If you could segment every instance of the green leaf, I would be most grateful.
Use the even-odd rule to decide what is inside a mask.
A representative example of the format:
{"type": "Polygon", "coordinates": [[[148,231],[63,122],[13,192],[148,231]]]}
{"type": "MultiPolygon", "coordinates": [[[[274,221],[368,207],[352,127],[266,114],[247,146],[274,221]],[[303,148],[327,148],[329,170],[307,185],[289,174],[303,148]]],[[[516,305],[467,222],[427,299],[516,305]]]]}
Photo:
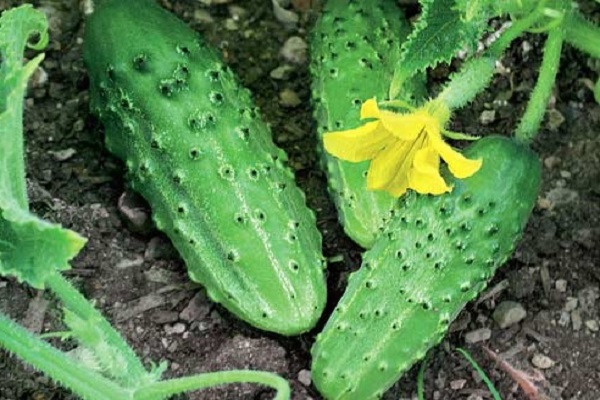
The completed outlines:
{"type": "Polygon", "coordinates": [[[44,14],[26,5],[3,12],[0,18],[0,208],[0,275],[11,275],[37,288],[43,288],[46,278],[52,273],[69,268],[68,261],[74,257],[84,245],[85,239],[73,232],[39,219],[28,211],[25,176],[22,122],[23,114],[23,100],[28,79],[43,59],[43,55],[39,55],[23,66],[23,53],[26,47],[42,49],[48,42],[47,22],[44,14]],[[28,41],[31,36],[36,36],[37,40],[33,42],[28,41]]]}
{"type": "Polygon", "coordinates": [[[29,4],[3,12],[0,18],[0,80],[0,208],[6,208],[8,204],[14,203],[23,209],[27,208],[26,191],[24,172],[22,125],[23,101],[27,80],[42,60],[43,54],[30,61],[24,66],[22,65],[23,53],[26,46],[36,49],[44,48],[48,41],[47,22],[44,14],[34,9],[29,4]],[[29,38],[33,35],[39,35],[36,43],[28,43],[29,38]]]}
{"type": "Polygon", "coordinates": [[[459,1],[455,7],[455,0],[421,0],[422,14],[413,31],[402,47],[402,53],[397,65],[390,90],[390,97],[395,98],[401,93],[403,84],[418,72],[422,72],[443,62],[448,62],[461,50],[465,48],[472,50],[476,49],[477,42],[488,27],[487,20],[494,16],[492,10],[487,1],[477,1],[474,6],[467,6],[465,1],[459,1]]]}
{"type": "Polygon", "coordinates": [[[10,275],[16,277],[21,282],[26,282],[35,288],[42,289],[47,278],[55,272],[70,269],[68,261],[74,257],[81,249],[87,241],[76,233],[40,219],[27,211],[14,208],[4,209],[0,221],[0,275],[10,275]]]}

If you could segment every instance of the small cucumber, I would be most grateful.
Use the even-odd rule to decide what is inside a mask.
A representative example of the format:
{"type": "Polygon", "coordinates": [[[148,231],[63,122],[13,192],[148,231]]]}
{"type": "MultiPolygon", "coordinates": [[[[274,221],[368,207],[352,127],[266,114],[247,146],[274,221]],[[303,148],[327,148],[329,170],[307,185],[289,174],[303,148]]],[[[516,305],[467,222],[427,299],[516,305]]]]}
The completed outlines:
{"type": "MultiPolygon", "coordinates": [[[[362,102],[375,96],[379,102],[387,99],[389,86],[397,62],[400,56],[400,46],[410,31],[409,24],[393,0],[367,2],[348,0],[328,0],[319,19],[313,29],[310,46],[311,52],[312,96],[314,107],[314,116],[317,123],[319,150],[324,168],[327,174],[330,193],[336,204],[340,221],[349,237],[365,248],[371,247],[397,202],[395,198],[383,191],[367,191],[366,186],[366,174],[370,162],[355,163],[339,160],[322,149],[322,135],[326,132],[348,129],[361,125],[359,113],[362,102]]],[[[416,77],[411,93],[402,93],[406,100],[412,95],[422,99],[425,92],[424,82],[416,77]]]]}
{"type": "Polygon", "coordinates": [[[125,161],[132,187],[143,195],[151,205],[156,226],[168,235],[186,262],[191,279],[204,285],[211,299],[220,303],[238,317],[259,328],[287,335],[298,334],[314,326],[324,307],[326,295],[320,234],[317,230],[314,213],[307,208],[303,194],[295,184],[293,174],[285,164],[286,155],[273,144],[268,126],[263,122],[246,89],[242,88],[214,51],[203,44],[196,33],[152,0],[103,0],[87,22],[84,53],[91,80],[91,108],[106,126],[106,145],[110,151],[125,161]]]}
{"type": "Polygon", "coordinates": [[[483,167],[473,176],[464,180],[447,179],[455,185],[451,193],[439,196],[408,194],[401,203],[397,214],[372,248],[364,254],[362,268],[350,276],[348,288],[313,347],[312,380],[328,400],[365,400],[378,398],[409,368],[442,339],[450,323],[470,300],[474,299],[512,252],[523,231],[536,200],[540,181],[540,164],[538,158],[528,147],[510,138],[492,136],[479,140],[463,153],[470,159],[483,158],[483,167]]]}

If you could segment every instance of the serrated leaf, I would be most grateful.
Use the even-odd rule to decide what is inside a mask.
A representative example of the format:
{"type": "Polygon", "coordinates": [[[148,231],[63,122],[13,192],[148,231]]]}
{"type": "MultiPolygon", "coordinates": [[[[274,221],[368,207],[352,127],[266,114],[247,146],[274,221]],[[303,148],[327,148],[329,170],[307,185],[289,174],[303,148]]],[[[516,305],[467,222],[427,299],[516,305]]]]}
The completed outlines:
{"type": "Polygon", "coordinates": [[[42,220],[29,212],[28,208],[25,177],[22,122],[23,110],[23,99],[28,79],[43,59],[43,55],[39,55],[23,66],[23,53],[26,47],[37,49],[43,48],[48,42],[47,22],[44,14],[28,5],[23,6],[3,12],[0,18],[0,97],[0,275],[10,275],[37,288],[43,288],[45,280],[50,274],[69,268],[68,261],[74,257],[85,244],[85,240],[76,233],[42,220]],[[36,35],[38,39],[32,43],[29,38],[36,35]]]}
{"type": "Polygon", "coordinates": [[[449,62],[458,52],[466,47],[475,49],[478,41],[487,28],[487,20],[494,15],[487,6],[487,1],[481,1],[475,6],[477,13],[472,9],[461,9],[460,5],[455,8],[455,0],[421,0],[422,14],[413,31],[402,47],[402,53],[397,65],[390,92],[391,98],[396,98],[402,90],[402,86],[414,75],[438,64],[444,62],[449,62]]]}
{"type": "Polygon", "coordinates": [[[16,277],[20,282],[26,282],[37,289],[43,289],[46,278],[57,271],[66,270],[70,268],[68,263],[81,249],[87,241],[76,233],[45,221],[26,211],[15,208],[4,210],[0,219],[0,275],[16,277]]]}

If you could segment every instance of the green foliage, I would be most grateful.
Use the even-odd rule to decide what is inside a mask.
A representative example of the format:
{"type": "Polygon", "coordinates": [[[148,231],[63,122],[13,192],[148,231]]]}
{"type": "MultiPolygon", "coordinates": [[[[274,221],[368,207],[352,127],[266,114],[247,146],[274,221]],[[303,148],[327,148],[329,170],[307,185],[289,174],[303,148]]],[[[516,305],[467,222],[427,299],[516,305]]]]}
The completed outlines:
{"type": "Polygon", "coordinates": [[[151,205],[156,226],[167,234],[186,262],[190,277],[206,287],[208,295],[240,318],[259,328],[287,335],[302,333],[314,326],[324,307],[326,294],[321,251],[321,238],[316,226],[314,213],[306,207],[304,197],[295,183],[284,153],[273,144],[268,127],[261,118],[246,89],[241,88],[232,73],[189,27],[151,0],[116,1],[107,0],[91,15],[86,27],[84,56],[90,72],[92,109],[106,125],[106,143],[109,150],[125,161],[133,188],[141,193],[151,205]]]}
{"type": "Polygon", "coordinates": [[[362,268],[350,276],[347,289],[313,348],[313,381],[327,399],[366,400],[378,397],[443,337],[449,325],[468,301],[474,299],[512,252],[521,235],[537,197],[540,178],[540,164],[537,156],[525,146],[512,139],[490,136],[477,141],[464,152],[467,158],[484,160],[481,170],[471,177],[463,180],[454,180],[453,192],[441,196],[409,195],[403,198],[396,215],[372,248],[364,254],[362,268]]]}
{"type": "Polygon", "coordinates": [[[402,54],[397,62],[390,90],[390,98],[395,98],[402,94],[404,84],[418,72],[422,72],[441,63],[450,61],[459,50],[467,49],[472,53],[477,47],[477,42],[488,27],[487,22],[493,15],[486,1],[470,2],[460,2],[457,6],[454,0],[421,0],[422,13],[415,27],[402,47],[402,54]]]}
{"type": "Polygon", "coordinates": [[[23,99],[28,79],[43,59],[43,55],[39,55],[25,65],[22,65],[22,55],[26,46],[35,49],[42,49],[48,41],[47,26],[44,14],[33,9],[30,4],[4,12],[0,20],[0,109],[0,274],[15,276],[20,282],[26,282],[36,288],[43,288],[46,278],[57,271],[68,269],[68,261],[76,255],[85,243],[84,239],[74,232],[42,220],[28,211],[24,162],[22,121],[23,109],[23,99]],[[32,34],[39,36],[37,43],[27,43],[32,34]]]}

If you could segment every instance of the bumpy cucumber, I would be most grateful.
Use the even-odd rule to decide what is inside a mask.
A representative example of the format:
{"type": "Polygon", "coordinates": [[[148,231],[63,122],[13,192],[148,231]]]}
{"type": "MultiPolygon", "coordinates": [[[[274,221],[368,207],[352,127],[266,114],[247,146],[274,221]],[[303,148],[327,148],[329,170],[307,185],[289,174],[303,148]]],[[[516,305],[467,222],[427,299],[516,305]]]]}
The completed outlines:
{"type": "Polygon", "coordinates": [[[88,21],[85,38],[85,59],[90,73],[92,110],[105,123],[107,149],[125,161],[132,187],[146,198],[151,205],[156,226],[168,235],[186,262],[190,277],[205,286],[211,299],[220,303],[240,318],[259,328],[288,335],[306,331],[315,324],[323,309],[326,296],[320,235],[316,227],[314,213],[307,208],[304,197],[295,184],[284,153],[273,144],[268,128],[253,105],[248,91],[240,87],[230,70],[224,66],[215,52],[205,46],[194,31],[151,0],[104,0],[88,21]]]}
{"type": "MultiPolygon", "coordinates": [[[[328,0],[321,15],[312,32],[311,49],[312,96],[314,105],[314,116],[317,122],[319,150],[322,155],[322,162],[327,173],[330,193],[336,204],[340,222],[349,236],[363,247],[370,248],[384,225],[397,200],[384,191],[367,191],[366,186],[366,173],[370,162],[353,163],[337,159],[322,149],[322,136],[324,132],[354,128],[360,125],[360,107],[363,101],[376,96],[379,101],[386,100],[395,65],[399,58],[401,44],[410,31],[408,24],[393,0],[383,0],[370,2],[347,0],[328,0]]],[[[410,93],[403,93],[403,97],[422,96],[425,91],[423,82],[417,78],[410,93]]]]}
{"type": "Polygon", "coordinates": [[[361,269],[350,276],[348,288],[313,347],[313,381],[327,399],[362,400],[378,398],[412,365],[424,356],[427,350],[441,340],[449,325],[466,303],[476,297],[496,271],[509,257],[521,235],[536,200],[540,179],[540,164],[536,155],[524,145],[507,138],[492,136],[480,140],[464,152],[469,159],[483,158],[483,167],[473,177],[460,181],[455,179],[452,193],[436,197],[411,193],[401,202],[399,212],[371,249],[365,253],[361,269]]]}

